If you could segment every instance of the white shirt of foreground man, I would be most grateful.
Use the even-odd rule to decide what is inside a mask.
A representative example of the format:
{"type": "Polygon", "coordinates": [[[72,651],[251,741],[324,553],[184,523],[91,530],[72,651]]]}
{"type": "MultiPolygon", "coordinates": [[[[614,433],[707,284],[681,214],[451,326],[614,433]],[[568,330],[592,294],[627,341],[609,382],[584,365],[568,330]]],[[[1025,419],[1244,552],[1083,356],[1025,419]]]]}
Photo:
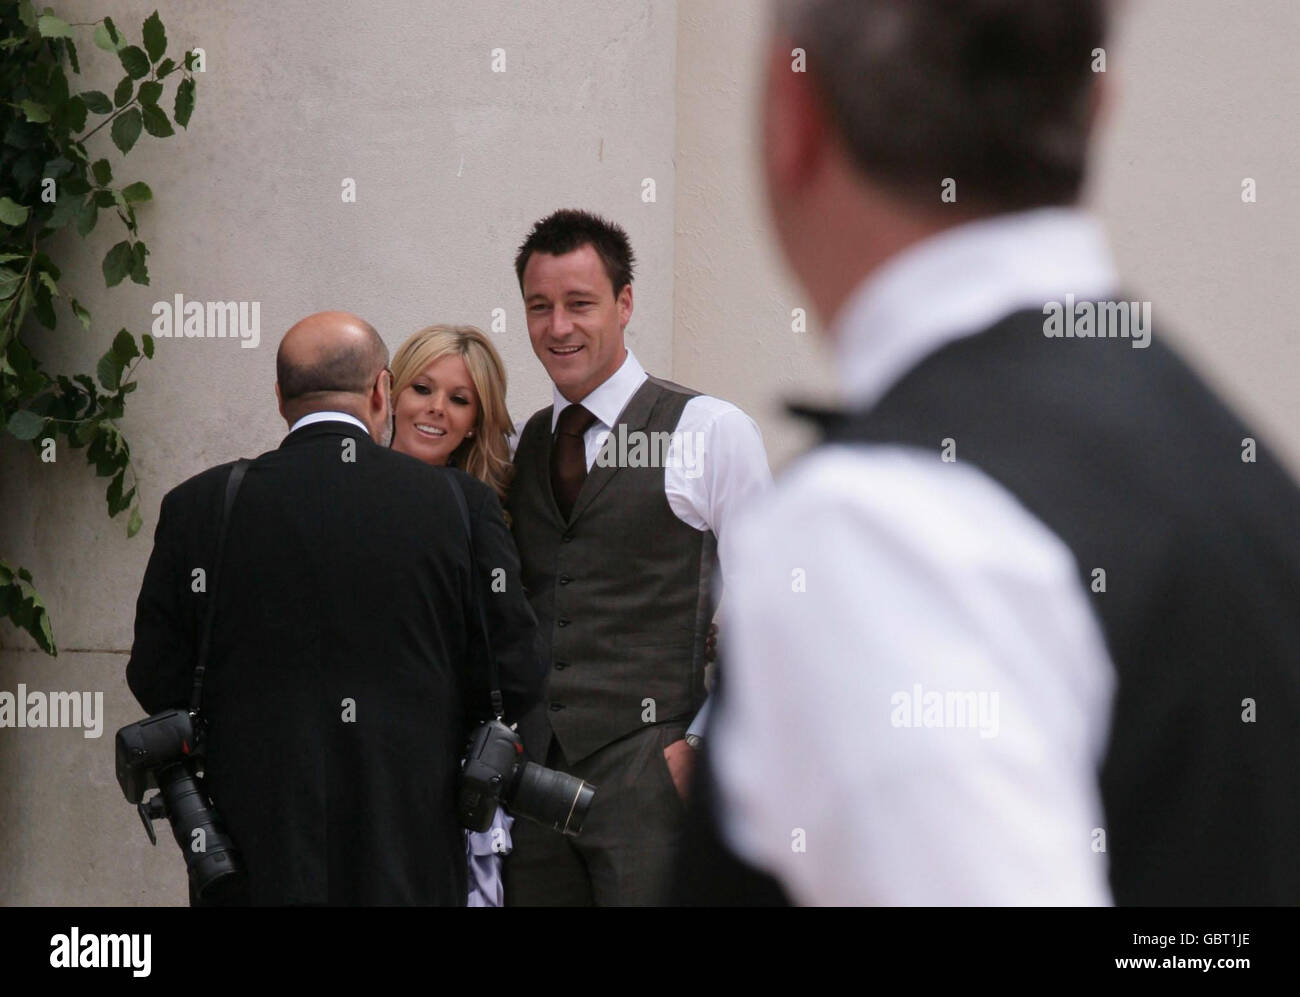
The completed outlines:
{"type": "MultiPolygon", "coordinates": [[[[938,460],[939,440],[932,455],[896,446],[828,446],[796,462],[775,487],[736,521],[729,582],[725,709],[713,718],[712,735],[723,834],[739,856],[777,879],[795,903],[838,905],[1109,905],[1106,853],[1092,849],[1088,830],[1105,826],[1096,774],[1104,748],[1115,672],[1069,548],[1002,487],[973,467],[938,460]],[[963,711],[934,709],[934,697],[962,692],[963,711]]],[[[1112,296],[1115,271],[1100,229],[1085,215],[1070,209],[1043,209],[960,225],[919,243],[877,270],[848,300],[833,323],[846,407],[869,407],[922,358],[954,339],[980,331],[1008,313],[1054,299],[1112,296]]]]}

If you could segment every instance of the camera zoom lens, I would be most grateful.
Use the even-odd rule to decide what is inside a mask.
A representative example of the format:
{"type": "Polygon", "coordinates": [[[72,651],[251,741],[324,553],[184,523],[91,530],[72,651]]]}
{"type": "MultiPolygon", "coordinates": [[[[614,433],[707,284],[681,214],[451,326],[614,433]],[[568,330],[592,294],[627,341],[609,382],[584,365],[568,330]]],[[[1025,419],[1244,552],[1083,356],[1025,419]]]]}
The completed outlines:
{"type": "Polygon", "coordinates": [[[578,836],[594,798],[595,788],[580,778],[530,762],[525,762],[509,806],[512,813],[528,818],[570,836],[578,836]]]}

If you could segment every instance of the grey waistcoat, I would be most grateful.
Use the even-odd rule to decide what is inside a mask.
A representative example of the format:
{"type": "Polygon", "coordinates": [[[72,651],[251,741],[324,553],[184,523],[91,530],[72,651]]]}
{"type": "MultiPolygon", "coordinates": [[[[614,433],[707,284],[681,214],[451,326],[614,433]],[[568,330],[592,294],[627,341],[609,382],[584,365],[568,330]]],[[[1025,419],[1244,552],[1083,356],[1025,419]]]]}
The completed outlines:
{"type": "MultiPolygon", "coordinates": [[[[715,534],[698,530],[679,520],[667,503],[663,466],[601,466],[600,458],[590,469],[567,523],[561,518],[550,484],[552,406],[536,412],[524,427],[515,457],[515,476],[506,502],[521,559],[523,584],[538,620],[538,634],[552,662],[547,700],[521,727],[531,755],[543,755],[551,731],[571,763],[644,726],[690,716],[704,702],[704,636],[713,612],[710,581],[716,558],[715,534]]],[[[698,393],[650,376],[618,415],[627,432],[668,433],[675,430],[685,404],[698,393]]]]}

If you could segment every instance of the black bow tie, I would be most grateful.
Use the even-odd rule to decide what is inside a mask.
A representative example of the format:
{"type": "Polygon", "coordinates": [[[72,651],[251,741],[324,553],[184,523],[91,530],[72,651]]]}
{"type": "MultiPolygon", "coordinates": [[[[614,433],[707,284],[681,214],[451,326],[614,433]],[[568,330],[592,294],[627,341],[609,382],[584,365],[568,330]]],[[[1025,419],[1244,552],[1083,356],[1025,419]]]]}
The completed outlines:
{"type": "Polygon", "coordinates": [[[788,400],[785,404],[786,412],[798,419],[810,421],[824,432],[828,431],[841,425],[849,419],[851,412],[838,408],[829,408],[802,401],[788,400]]]}

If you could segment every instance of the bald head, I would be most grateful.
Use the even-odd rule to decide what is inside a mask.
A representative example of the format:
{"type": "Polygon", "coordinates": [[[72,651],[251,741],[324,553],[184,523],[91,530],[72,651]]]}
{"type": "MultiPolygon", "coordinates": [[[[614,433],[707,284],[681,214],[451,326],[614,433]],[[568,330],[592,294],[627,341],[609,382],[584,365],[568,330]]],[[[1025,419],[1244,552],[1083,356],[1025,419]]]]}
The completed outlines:
{"type": "Polygon", "coordinates": [[[348,412],[364,419],[363,409],[379,374],[389,363],[387,348],[374,328],[356,315],[337,311],[326,311],[309,316],[296,324],[284,335],[277,352],[277,385],[282,413],[290,424],[305,415],[315,411],[335,410],[348,412]]]}

